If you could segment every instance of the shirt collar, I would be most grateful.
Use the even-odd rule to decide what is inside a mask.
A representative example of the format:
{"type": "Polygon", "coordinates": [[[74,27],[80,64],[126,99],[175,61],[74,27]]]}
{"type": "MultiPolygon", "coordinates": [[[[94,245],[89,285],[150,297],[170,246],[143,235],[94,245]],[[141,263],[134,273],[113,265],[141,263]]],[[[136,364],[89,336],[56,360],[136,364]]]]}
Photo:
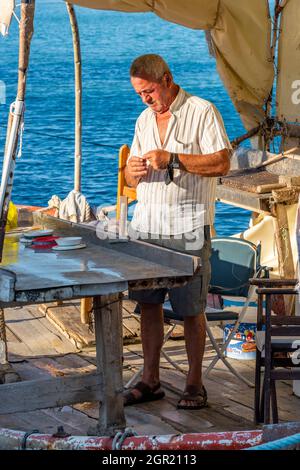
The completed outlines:
{"type": "Polygon", "coordinates": [[[175,99],[171,104],[169,110],[172,114],[179,110],[185,100],[185,96],[186,94],[184,90],[180,87],[179,86],[179,90],[175,98],[175,99]]]}
{"type": "MultiPolygon", "coordinates": [[[[186,96],[187,94],[179,85],[179,90],[174,100],[171,104],[169,110],[171,114],[173,114],[177,112],[179,110],[186,100],[186,96]]],[[[156,114],[151,108],[147,108],[152,112],[153,116],[156,114]]]]}

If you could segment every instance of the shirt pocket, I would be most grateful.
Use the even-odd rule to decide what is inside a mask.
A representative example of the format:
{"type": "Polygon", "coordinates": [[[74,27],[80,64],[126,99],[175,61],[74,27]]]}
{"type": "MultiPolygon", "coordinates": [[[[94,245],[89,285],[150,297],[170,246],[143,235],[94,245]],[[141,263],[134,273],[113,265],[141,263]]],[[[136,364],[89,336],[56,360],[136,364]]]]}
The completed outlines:
{"type": "Polygon", "coordinates": [[[191,129],[187,126],[180,125],[175,128],[174,133],[174,141],[176,148],[174,151],[178,153],[192,154],[193,153],[200,153],[199,147],[197,144],[197,140],[195,136],[191,133],[191,129]]]}

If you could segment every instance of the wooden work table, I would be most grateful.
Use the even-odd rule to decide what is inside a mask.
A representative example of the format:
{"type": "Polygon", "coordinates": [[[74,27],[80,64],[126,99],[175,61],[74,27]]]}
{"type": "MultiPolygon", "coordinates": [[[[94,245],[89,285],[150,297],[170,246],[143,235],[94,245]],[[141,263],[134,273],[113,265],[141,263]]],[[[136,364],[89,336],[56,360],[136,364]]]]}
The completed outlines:
{"type": "Polygon", "coordinates": [[[220,178],[217,187],[217,199],[222,202],[228,203],[248,210],[262,213],[271,213],[272,195],[272,190],[284,186],[279,184],[279,176],[271,173],[265,170],[257,170],[250,168],[246,169],[229,172],[229,175],[220,178]]]}
{"type": "Polygon", "coordinates": [[[231,172],[225,177],[220,178],[217,187],[217,192],[216,196],[218,201],[240,207],[258,213],[265,213],[270,215],[274,218],[275,238],[278,255],[280,277],[284,279],[293,279],[295,276],[292,250],[286,209],[288,205],[296,204],[298,200],[300,188],[299,183],[299,177],[281,176],[269,172],[264,169],[256,170],[252,168],[237,170],[231,172]]]}
{"type": "MultiPolygon", "coordinates": [[[[93,228],[58,220],[41,214],[36,222],[43,228],[54,228],[54,235],[71,236],[82,236],[87,247],[83,249],[68,251],[39,250],[26,247],[19,242],[20,234],[7,235],[0,272],[0,307],[4,308],[19,305],[33,304],[85,297],[93,297],[93,306],[95,325],[97,364],[97,373],[78,376],[19,382],[0,386],[0,413],[9,413],[30,411],[88,401],[100,401],[98,428],[88,433],[100,435],[110,435],[126,427],[123,404],[122,357],[123,352],[122,337],[122,293],[129,288],[133,289],[170,287],[183,284],[194,273],[200,262],[199,258],[179,253],[138,241],[122,241],[107,239],[93,228]]],[[[20,309],[20,321],[22,313],[20,309]]]]}

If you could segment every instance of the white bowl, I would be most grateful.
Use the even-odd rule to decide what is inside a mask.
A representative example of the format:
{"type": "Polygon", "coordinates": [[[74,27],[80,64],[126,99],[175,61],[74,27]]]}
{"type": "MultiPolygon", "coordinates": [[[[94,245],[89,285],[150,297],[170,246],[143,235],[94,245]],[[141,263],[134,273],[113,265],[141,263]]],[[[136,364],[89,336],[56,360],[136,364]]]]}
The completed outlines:
{"type": "Polygon", "coordinates": [[[82,237],[60,237],[55,240],[58,246],[73,246],[80,245],[82,242],[82,237]]]}
{"type": "Polygon", "coordinates": [[[30,239],[33,238],[45,236],[49,236],[53,234],[54,230],[49,229],[47,230],[37,230],[25,232],[23,233],[23,237],[26,238],[30,239]]]}

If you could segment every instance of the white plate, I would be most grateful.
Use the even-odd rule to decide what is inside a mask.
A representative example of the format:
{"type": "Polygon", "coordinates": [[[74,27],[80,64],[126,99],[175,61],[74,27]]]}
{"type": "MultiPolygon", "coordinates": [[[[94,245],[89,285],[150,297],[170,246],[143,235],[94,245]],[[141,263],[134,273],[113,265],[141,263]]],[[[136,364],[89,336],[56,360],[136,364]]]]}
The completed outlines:
{"type": "Polygon", "coordinates": [[[45,236],[49,236],[53,234],[54,230],[49,229],[47,230],[38,230],[26,232],[23,233],[23,237],[28,238],[32,238],[45,236]]]}
{"type": "Polygon", "coordinates": [[[52,250],[59,251],[73,250],[80,249],[86,247],[86,244],[83,243],[79,245],[73,245],[59,246],[58,245],[53,247],[52,246],[52,250]]]}
{"type": "Polygon", "coordinates": [[[61,238],[57,238],[56,241],[57,245],[62,246],[75,246],[83,244],[82,237],[59,237],[61,238]]]}
{"type": "Polygon", "coordinates": [[[24,238],[20,238],[20,239],[19,241],[24,244],[28,244],[28,245],[32,244],[32,240],[28,238],[29,239],[24,238]]]}

